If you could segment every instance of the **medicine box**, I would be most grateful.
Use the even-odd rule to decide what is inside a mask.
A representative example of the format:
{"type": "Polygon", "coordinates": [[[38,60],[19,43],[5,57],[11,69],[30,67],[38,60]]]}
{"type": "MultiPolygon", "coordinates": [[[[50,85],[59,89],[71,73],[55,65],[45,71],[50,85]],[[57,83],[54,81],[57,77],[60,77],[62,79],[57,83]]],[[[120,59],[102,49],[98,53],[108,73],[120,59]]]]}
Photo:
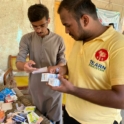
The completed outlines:
{"type": "Polygon", "coordinates": [[[49,80],[49,78],[57,78],[59,76],[56,74],[46,73],[42,73],[41,80],[41,82],[48,82],[49,80]]]}
{"type": "Polygon", "coordinates": [[[60,82],[59,79],[55,78],[49,78],[48,84],[52,86],[60,86],[60,82]]]}

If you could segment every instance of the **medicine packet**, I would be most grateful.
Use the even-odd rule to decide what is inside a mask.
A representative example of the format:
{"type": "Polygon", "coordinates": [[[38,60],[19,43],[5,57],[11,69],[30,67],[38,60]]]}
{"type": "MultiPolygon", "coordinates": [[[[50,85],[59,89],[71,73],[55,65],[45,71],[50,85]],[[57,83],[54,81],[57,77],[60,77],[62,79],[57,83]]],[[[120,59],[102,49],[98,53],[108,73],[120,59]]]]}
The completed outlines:
{"type": "Polygon", "coordinates": [[[58,76],[58,74],[45,73],[42,73],[41,80],[41,82],[48,82],[49,80],[49,78],[57,78],[58,76]]]}
{"type": "Polygon", "coordinates": [[[61,83],[59,79],[55,78],[49,78],[48,84],[52,86],[60,86],[61,83]]]}

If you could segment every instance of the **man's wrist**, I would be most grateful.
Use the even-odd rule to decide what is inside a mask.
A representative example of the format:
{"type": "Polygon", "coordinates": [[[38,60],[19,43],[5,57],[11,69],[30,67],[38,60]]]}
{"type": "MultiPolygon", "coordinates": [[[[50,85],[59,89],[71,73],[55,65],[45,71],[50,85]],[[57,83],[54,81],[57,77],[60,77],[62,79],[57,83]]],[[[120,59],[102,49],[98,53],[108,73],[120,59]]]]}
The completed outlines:
{"type": "Polygon", "coordinates": [[[76,90],[78,90],[76,89],[78,88],[73,85],[70,90],[69,93],[73,95],[74,95],[76,90]]]}

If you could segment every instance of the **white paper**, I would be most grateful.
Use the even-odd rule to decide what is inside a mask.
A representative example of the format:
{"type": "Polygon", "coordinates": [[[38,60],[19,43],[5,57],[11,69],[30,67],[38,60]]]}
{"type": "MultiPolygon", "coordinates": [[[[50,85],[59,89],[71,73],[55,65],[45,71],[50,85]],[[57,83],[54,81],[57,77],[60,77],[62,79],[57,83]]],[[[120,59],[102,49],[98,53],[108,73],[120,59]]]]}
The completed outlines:
{"type": "Polygon", "coordinates": [[[1,110],[5,111],[13,109],[12,108],[12,103],[11,102],[9,103],[3,103],[2,105],[2,109],[1,110]]]}
{"type": "Polygon", "coordinates": [[[37,70],[32,72],[32,74],[40,73],[47,72],[48,72],[48,71],[47,67],[42,67],[44,68],[41,68],[37,70]]]}

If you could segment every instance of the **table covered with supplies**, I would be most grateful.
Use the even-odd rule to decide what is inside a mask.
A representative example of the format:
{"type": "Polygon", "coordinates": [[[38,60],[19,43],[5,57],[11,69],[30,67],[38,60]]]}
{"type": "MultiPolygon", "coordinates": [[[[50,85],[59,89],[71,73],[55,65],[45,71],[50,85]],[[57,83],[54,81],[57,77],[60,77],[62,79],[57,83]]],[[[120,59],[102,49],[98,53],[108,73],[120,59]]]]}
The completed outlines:
{"type": "Polygon", "coordinates": [[[0,84],[0,123],[5,124],[30,124],[28,123],[33,124],[50,124],[50,121],[37,110],[37,109],[28,98],[24,95],[22,93],[17,87],[12,87],[14,86],[0,84]],[[3,99],[5,100],[2,100],[3,99]]]}

